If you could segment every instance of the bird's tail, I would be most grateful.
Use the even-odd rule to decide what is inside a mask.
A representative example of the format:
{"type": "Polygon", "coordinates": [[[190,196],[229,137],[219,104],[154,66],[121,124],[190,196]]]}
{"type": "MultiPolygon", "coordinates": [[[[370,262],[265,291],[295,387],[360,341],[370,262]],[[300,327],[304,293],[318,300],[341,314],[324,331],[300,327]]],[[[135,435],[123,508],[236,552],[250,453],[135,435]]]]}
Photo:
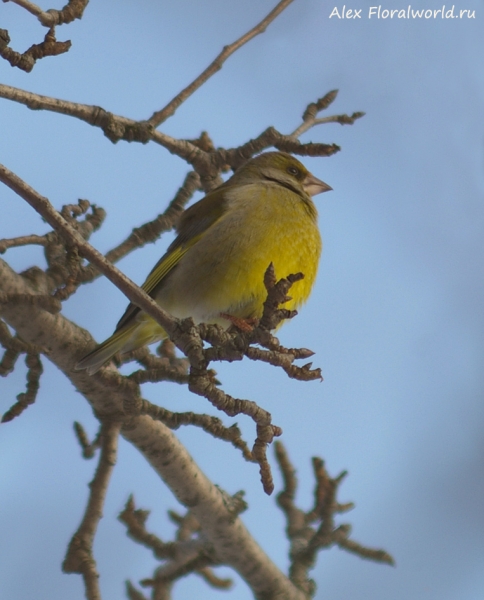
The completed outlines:
{"type": "Polygon", "coordinates": [[[124,326],[86,355],[75,365],[75,370],[86,370],[89,375],[94,374],[118,352],[128,352],[167,337],[167,335],[163,328],[156,323],[150,318],[146,316],[146,318],[138,320],[124,326]]]}
{"type": "Polygon", "coordinates": [[[81,359],[75,366],[75,370],[86,370],[89,375],[94,374],[118,352],[123,350],[129,340],[132,336],[135,327],[131,327],[122,329],[116,332],[81,359]]]}

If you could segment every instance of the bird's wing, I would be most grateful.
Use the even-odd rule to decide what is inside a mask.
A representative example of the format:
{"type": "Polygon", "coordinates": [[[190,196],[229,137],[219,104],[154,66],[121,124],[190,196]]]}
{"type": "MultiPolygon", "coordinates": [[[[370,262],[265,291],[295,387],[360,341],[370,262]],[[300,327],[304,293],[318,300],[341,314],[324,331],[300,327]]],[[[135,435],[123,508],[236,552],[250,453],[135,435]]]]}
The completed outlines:
{"type": "MultiPolygon", "coordinates": [[[[165,278],[178,263],[190,248],[195,245],[208,229],[222,217],[227,208],[226,186],[221,186],[187,209],[183,214],[177,226],[178,235],[170,245],[165,253],[152,269],[145,282],[141,287],[145,292],[154,297],[162,284],[165,278]]],[[[141,310],[135,305],[130,303],[117,325],[116,332],[125,325],[141,310]]]]}

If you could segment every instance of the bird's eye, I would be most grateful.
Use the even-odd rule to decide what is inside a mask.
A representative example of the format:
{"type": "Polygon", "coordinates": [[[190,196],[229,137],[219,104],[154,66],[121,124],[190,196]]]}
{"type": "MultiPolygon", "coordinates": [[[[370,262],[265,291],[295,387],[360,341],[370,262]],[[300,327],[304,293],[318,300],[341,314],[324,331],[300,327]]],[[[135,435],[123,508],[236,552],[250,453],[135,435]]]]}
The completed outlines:
{"type": "Polygon", "coordinates": [[[292,166],[291,166],[287,168],[287,172],[292,175],[295,176],[299,175],[299,171],[296,167],[292,166]]]}

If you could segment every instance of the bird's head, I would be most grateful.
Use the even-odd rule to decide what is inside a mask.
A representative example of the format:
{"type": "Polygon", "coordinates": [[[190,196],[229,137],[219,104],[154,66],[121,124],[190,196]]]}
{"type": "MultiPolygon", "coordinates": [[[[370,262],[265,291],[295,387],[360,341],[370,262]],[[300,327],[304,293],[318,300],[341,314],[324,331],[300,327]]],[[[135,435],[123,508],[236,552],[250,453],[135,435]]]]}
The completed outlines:
{"type": "Polygon", "coordinates": [[[302,163],[293,156],[287,153],[281,152],[268,152],[251,159],[237,170],[232,179],[234,183],[239,182],[245,182],[265,180],[274,182],[290,189],[299,194],[303,193],[312,196],[324,192],[332,190],[330,186],[310,173],[302,163]]]}

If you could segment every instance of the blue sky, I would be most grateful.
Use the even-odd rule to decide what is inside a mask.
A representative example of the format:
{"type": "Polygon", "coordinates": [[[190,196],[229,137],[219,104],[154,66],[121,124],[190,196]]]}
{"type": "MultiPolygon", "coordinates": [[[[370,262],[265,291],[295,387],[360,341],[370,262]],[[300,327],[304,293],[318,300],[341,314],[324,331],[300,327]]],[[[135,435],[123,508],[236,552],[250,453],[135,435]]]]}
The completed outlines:
{"type": "MultiPolygon", "coordinates": [[[[341,92],[328,114],[363,110],[368,114],[353,126],[325,125],[306,133],[302,139],[340,144],[342,151],[331,158],[303,159],[308,168],[335,190],[316,198],[325,247],[315,291],[298,317],[279,332],[283,344],[312,348],[325,382],[291,382],[278,370],[252,363],[221,366],[218,371],[227,393],[256,401],[271,412],[300,476],[299,503],[309,508],[312,492],[311,455],[323,456],[331,474],[349,470],[339,499],[357,504],[340,522],[351,522],[355,540],[393,553],[397,568],[373,564],[337,550],[323,552],[312,574],[318,585],[316,598],[392,600],[480,600],[484,595],[483,430],[483,313],[484,205],[483,200],[484,8],[474,0],[454,7],[475,10],[475,19],[367,19],[370,2],[345,6],[363,11],[361,20],[328,18],[336,5],[315,0],[296,0],[265,32],[242,49],[160,129],[173,136],[192,138],[207,129],[217,146],[235,147],[272,125],[285,134],[295,129],[307,104],[337,87],[341,92]]],[[[95,105],[138,120],[150,116],[196,76],[222,48],[258,22],[276,3],[267,0],[233,1],[121,2],[89,3],[83,20],[58,29],[57,38],[73,40],[69,54],[40,61],[29,75],[0,62],[1,82],[43,94],[95,105]]],[[[80,518],[95,464],[82,459],[72,433],[72,421],[81,421],[92,435],[96,427],[90,408],[47,360],[38,401],[18,420],[1,427],[0,591],[8,598],[82,599],[81,579],[59,572],[65,547],[80,518]]],[[[0,160],[58,207],[84,197],[108,210],[107,221],[91,241],[101,252],[112,248],[136,226],[156,216],[174,195],[188,167],[159,146],[108,142],[99,130],[63,116],[33,111],[1,100],[0,160]]],[[[149,525],[166,540],[173,532],[164,515],[178,504],[133,448],[123,441],[95,549],[105,599],[121,597],[123,580],[148,578],[155,563],[148,552],[128,541],[115,517],[132,491],[139,505],[152,510],[149,525]]],[[[272,498],[263,495],[256,469],[219,442],[187,428],[178,433],[205,472],[231,494],[244,488],[250,509],[242,517],[265,550],[284,569],[288,562],[283,520],[272,498]]],[[[127,301],[106,279],[84,287],[64,305],[64,314],[102,340],[111,333],[127,301]]],[[[45,223],[21,200],[2,188],[0,238],[47,231],[45,223]]],[[[21,8],[9,2],[0,7],[2,27],[8,29],[15,49],[26,49],[44,34],[21,8]]],[[[214,413],[212,408],[180,386],[145,385],[144,396],[169,408],[214,413]]],[[[118,263],[128,275],[140,284],[171,239],[169,235],[118,263]]],[[[223,597],[193,576],[176,585],[174,599],[223,597]]],[[[25,372],[20,365],[14,375],[0,382],[2,412],[23,389],[25,372]]],[[[43,262],[41,249],[12,249],[2,257],[19,270],[43,262]]],[[[252,594],[238,578],[230,599],[247,600],[252,594]]],[[[248,440],[255,438],[253,424],[239,417],[238,422],[248,440]]],[[[420,0],[413,8],[441,9],[442,3],[420,0]]],[[[393,0],[381,8],[408,8],[393,0]]]]}

